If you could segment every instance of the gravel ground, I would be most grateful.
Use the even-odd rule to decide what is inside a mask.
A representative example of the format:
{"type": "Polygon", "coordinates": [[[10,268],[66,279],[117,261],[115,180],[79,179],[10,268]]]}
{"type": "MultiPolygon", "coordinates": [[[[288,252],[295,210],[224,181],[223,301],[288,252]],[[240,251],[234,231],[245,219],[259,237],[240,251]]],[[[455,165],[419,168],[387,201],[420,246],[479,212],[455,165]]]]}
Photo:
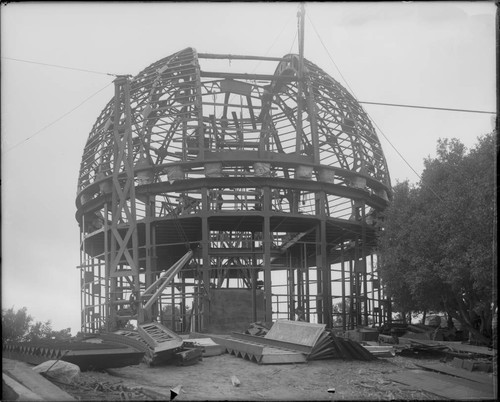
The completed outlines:
{"type": "MultiPolygon", "coordinates": [[[[170,389],[180,385],[182,388],[175,400],[183,401],[192,400],[302,400],[431,400],[444,399],[435,395],[394,382],[387,378],[390,374],[416,368],[415,363],[418,359],[399,356],[368,362],[335,360],[313,361],[306,364],[261,365],[227,354],[205,358],[196,365],[184,367],[175,366],[149,367],[143,364],[116,369],[111,369],[106,372],[84,372],[73,385],[60,386],[79,400],[170,400],[170,389]],[[237,387],[232,385],[231,378],[234,374],[242,384],[237,387]]],[[[426,359],[427,363],[439,359],[426,359]]]]}

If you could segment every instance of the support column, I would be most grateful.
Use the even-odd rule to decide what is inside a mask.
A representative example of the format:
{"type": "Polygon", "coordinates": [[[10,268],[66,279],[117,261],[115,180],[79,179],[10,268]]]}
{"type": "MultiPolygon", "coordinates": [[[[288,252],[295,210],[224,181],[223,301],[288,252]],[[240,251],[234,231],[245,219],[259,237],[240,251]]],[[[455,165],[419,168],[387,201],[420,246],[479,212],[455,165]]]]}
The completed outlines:
{"type": "Polygon", "coordinates": [[[367,260],[366,231],[366,218],[365,214],[366,206],[364,201],[362,201],[361,208],[361,218],[362,232],[361,245],[362,265],[363,269],[362,273],[363,283],[363,298],[364,308],[363,325],[368,327],[368,297],[367,274],[368,271],[367,266],[367,260]]]}
{"type": "MultiPolygon", "coordinates": [[[[129,285],[128,289],[135,297],[136,305],[131,304],[130,308],[137,307],[137,322],[142,323],[142,310],[138,296],[140,292],[138,246],[138,237],[136,215],[134,156],[132,136],[132,126],[130,100],[130,82],[128,76],[120,76],[114,80],[115,88],[114,109],[112,125],[113,129],[113,154],[114,158],[112,180],[110,241],[111,245],[107,267],[112,282],[125,276],[129,285]],[[127,247],[130,241],[132,248],[127,247]],[[119,118],[123,117],[123,121],[119,118]]],[[[113,328],[117,325],[117,311],[118,305],[111,303],[109,319],[113,328]]],[[[118,295],[116,287],[111,297],[118,295]]]]}
{"type": "MultiPolygon", "coordinates": [[[[145,226],[145,290],[154,282],[152,267],[151,232],[152,229],[151,222],[154,217],[154,201],[152,204],[148,194],[144,199],[145,203],[145,220],[144,218],[145,226]]],[[[144,312],[144,316],[145,322],[151,322],[158,314],[158,307],[156,303],[144,312]]]]}
{"type": "Polygon", "coordinates": [[[322,191],[316,194],[316,213],[320,216],[320,221],[316,231],[316,247],[317,251],[316,264],[318,276],[319,281],[318,279],[318,307],[318,321],[325,324],[330,329],[332,325],[332,308],[331,285],[331,271],[328,257],[326,233],[326,209],[325,211],[326,196],[325,192],[322,191]]]}
{"type": "Polygon", "coordinates": [[[257,288],[257,280],[258,276],[257,265],[255,250],[255,234],[256,233],[252,232],[252,240],[251,244],[252,256],[251,260],[252,262],[252,267],[250,271],[251,276],[252,306],[252,314],[253,322],[257,322],[257,296],[256,292],[257,288]]]}
{"type": "Polygon", "coordinates": [[[202,268],[202,282],[203,282],[201,291],[202,303],[202,331],[206,331],[209,327],[210,323],[210,270],[211,266],[209,254],[210,242],[210,236],[208,218],[209,205],[208,196],[208,189],[205,187],[202,188],[202,212],[201,216],[202,222],[202,259],[203,263],[202,268]]]}
{"type": "Polygon", "coordinates": [[[346,321],[346,305],[345,284],[345,271],[344,250],[344,243],[342,238],[341,241],[341,285],[342,299],[341,306],[342,310],[341,314],[342,318],[342,330],[345,331],[347,330],[346,321]]]}
{"type": "Polygon", "coordinates": [[[289,320],[295,320],[295,310],[296,306],[295,305],[297,300],[295,293],[295,274],[294,259],[291,253],[288,250],[287,252],[289,264],[288,275],[288,283],[289,305],[288,309],[289,313],[289,320]]]}
{"type": "Polygon", "coordinates": [[[351,257],[349,260],[349,274],[350,294],[349,317],[349,329],[354,329],[355,323],[354,311],[355,297],[355,287],[356,283],[354,273],[353,264],[353,260],[351,257]]]}
{"type": "Polygon", "coordinates": [[[264,276],[265,307],[265,322],[272,322],[272,294],[271,263],[271,234],[270,217],[271,195],[269,187],[263,187],[263,212],[264,216],[263,229],[263,254],[264,276]]]}

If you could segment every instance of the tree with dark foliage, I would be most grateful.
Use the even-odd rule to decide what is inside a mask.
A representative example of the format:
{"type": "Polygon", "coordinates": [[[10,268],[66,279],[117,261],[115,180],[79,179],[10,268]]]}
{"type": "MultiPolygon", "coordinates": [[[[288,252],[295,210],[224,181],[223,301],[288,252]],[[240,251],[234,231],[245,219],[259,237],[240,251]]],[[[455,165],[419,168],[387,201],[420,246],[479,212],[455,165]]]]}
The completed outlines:
{"type": "Polygon", "coordinates": [[[478,143],[469,153],[459,140],[438,140],[437,158],[428,158],[419,185],[412,186],[406,181],[395,186],[393,202],[385,213],[385,228],[379,236],[380,273],[397,308],[401,311],[444,311],[457,320],[469,331],[476,342],[490,344],[492,337],[492,312],[496,307],[497,300],[493,295],[493,270],[496,269],[494,236],[495,224],[495,161],[496,147],[494,134],[489,134],[480,138],[478,143]]]}
{"type": "Polygon", "coordinates": [[[32,325],[33,319],[27,312],[27,308],[23,307],[15,312],[13,307],[6,310],[2,308],[2,342],[12,341],[16,342],[27,341],[27,342],[42,339],[46,339],[69,340],[71,337],[71,329],[68,328],[57,331],[53,330],[50,320],[44,323],[38,321],[33,324],[32,325]]]}

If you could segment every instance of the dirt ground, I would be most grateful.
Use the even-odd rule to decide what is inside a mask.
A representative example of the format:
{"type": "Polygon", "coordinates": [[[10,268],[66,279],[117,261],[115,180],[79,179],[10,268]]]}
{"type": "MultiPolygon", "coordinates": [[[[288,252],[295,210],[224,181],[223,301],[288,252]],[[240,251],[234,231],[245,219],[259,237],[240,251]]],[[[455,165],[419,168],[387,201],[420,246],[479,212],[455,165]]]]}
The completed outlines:
{"type": "Polygon", "coordinates": [[[253,400],[257,401],[272,400],[299,400],[303,401],[326,400],[435,400],[443,398],[388,380],[389,374],[415,368],[416,359],[398,356],[391,358],[382,358],[369,362],[334,360],[314,361],[304,364],[261,365],[227,354],[205,358],[197,364],[185,367],[175,366],[147,367],[146,365],[132,366],[100,372],[84,372],[75,386],[60,386],[79,400],[170,400],[170,389],[180,385],[182,388],[175,401],[202,400],[253,400]],[[231,378],[234,374],[242,383],[237,387],[232,385],[231,378]],[[334,393],[327,391],[334,388],[334,393]]]}

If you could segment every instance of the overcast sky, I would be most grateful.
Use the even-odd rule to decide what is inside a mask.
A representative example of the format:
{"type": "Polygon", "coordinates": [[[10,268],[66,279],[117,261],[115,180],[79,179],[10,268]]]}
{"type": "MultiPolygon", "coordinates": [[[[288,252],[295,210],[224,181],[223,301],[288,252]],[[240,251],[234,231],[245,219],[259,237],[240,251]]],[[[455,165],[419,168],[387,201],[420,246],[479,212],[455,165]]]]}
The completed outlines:
{"type": "MultiPolygon", "coordinates": [[[[18,59],[114,74],[136,74],[155,61],[187,47],[194,47],[200,52],[278,56],[297,51],[296,31],[298,3],[66,3],[2,3],[1,14],[2,275],[2,308],[26,306],[36,320],[52,320],[55,330],[71,326],[74,335],[80,327],[79,254],[79,230],[75,217],[75,199],[79,166],[86,138],[101,111],[113,95],[112,76],[52,67],[11,60],[18,59]],[[103,88],[100,92],[78,108],[83,101],[103,88]]],[[[495,10],[494,2],[356,3],[306,3],[305,56],[354,92],[356,99],[363,101],[494,111],[496,107],[495,88],[495,10]],[[341,77],[331,57],[347,82],[341,77]]],[[[362,105],[372,119],[416,171],[421,173],[425,156],[434,156],[437,139],[457,137],[470,148],[478,137],[492,131],[492,115],[397,108],[384,106],[362,105]]],[[[379,132],[393,183],[407,179],[415,183],[418,178],[379,132]]]]}

